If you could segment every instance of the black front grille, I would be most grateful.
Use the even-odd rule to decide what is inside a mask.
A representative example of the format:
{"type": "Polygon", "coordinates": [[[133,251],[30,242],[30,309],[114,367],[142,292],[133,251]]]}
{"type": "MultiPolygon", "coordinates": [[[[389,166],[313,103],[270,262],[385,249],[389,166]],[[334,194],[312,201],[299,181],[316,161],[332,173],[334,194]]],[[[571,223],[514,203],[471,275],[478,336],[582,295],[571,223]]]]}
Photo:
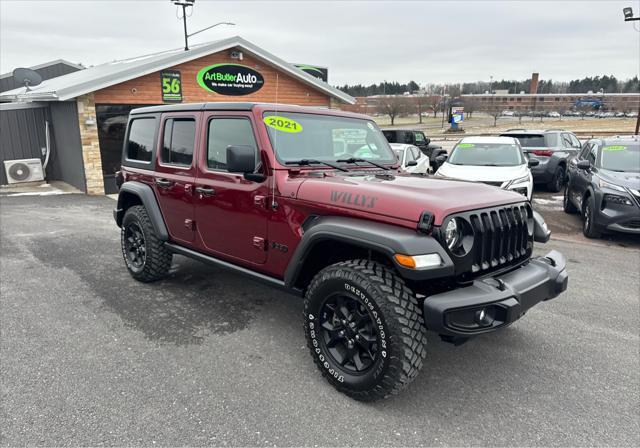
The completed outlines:
{"type": "Polygon", "coordinates": [[[640,219],[633,219],[628,221],[627,221],[622,225],[625,227],[633,229],[640,229],[640,219]]]}
{"type": "Polygon", "coordinates": [[[501,187],[501,185],[504,183],[502,182],[498,182],[486,181],[481,182],[481,183],[492,186],[501,187]]]}
{"type": "Polygon", "coordinates": [[[533,245],[533,211],[528,201],[516,204],[482,209],[459,213],[450,216],[445,219],[438,233],[440,240],[445,243],[444,229],[449,220],[455,218],[463,221],[468,240],[452,251],[447,249],[454,263],[456,275],[460,281],[464,281],[496,271],[518,265],[525,261],[531,256],[533,245]]]}
{"type": "Polygon", "coordinates": [[[484,271],[510,263],[527,255],[530,248],[530,242],[528,226],[529,212],[527,205],[518,205],[477,212],[468,216],[474,232],[473,259],[472,272],[484,271]]]}

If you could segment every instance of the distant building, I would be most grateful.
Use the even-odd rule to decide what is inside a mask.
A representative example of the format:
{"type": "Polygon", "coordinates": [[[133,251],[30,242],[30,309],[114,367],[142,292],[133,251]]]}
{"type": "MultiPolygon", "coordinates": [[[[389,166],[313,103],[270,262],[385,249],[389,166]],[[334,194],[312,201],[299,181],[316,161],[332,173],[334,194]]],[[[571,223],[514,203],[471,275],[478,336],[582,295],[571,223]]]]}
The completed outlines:
{"type": "Polygon", "coordinates": [[[560,112],[590,107],[601,110],[626,112],[637,111],[640,105],[640,93],[591,93],[543,94],[462,94],[462,100],[467,104],[472,102],[474,109],[479,111],[488,110],[511,110],[517,112],[529,112],[533,111],[548,112],[555,111],[560,112]]]}

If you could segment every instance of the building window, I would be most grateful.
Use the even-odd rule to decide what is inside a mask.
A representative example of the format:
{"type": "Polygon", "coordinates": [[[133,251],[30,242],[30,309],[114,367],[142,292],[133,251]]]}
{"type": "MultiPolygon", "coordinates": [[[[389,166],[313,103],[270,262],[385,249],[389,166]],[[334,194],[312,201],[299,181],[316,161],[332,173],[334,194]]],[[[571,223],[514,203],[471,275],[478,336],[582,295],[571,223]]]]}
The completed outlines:
{"type": "Polygon", "coordinates": [[[139,118],[141,119],[136,119],[131,122],[127,146],[127,158],[133,160],[148,162],[152,161],[153,147],[156,126],[154,118],[139,118]]]}
{"type": "Polygon", "coordinates": [[[516,101],[518,102],[522,102],[522,98],[517,98],[516,101]]]}

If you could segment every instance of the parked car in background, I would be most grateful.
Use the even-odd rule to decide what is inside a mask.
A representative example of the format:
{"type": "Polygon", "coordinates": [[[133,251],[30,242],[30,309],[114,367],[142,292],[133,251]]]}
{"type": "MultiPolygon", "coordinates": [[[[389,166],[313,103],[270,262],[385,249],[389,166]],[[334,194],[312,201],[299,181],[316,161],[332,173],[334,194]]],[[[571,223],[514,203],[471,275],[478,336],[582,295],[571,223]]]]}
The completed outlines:
{"type": "Polygon", "coordinates": [[[562,130],[537,130],[511,129],[501,134],[503,136],[517,138],[524,152],[529,159],[537,159],[540,163],[532,168],[533,181],[537,184],[545,184],[550,191],[555,192],[561,191],[565,180],[568,159],[576,154],[581,148],[580,140],[572,133],[562,130]]]}
{"type": "Polygon", "coordinates": [[[640,140],[638,136],[618,137],[590,140],[585,143],[580,153],[570,160],[567,181],[564,196],[564,212],[569,213],[580,213],[583,220],[583,234],[590,238],[598,238],[602,232],[611,231],[640,234],[640,140]]]}
{"type": "Polygon", "coordinates": [[[551,111],[547,113],[546,116],[552,118],[561,118],[561,114],[556,111],[551,111]]]}
{"type": "Polygon", "coordinates": [[[625,115],[626,117],[631,118],[637,118],[638,114],[637,112],[627,112],[625,115]]]}
{"type": "Polygon", "coordinates": [[[389,143],[399,143],[417,146],[429,159],[430,166],[434,169],[438,169],[435,158],[442,154],[446,154],[446,151],[440,145],[431,144],[431,140],[425,135],[423,131],[406,129],[387,129],[382,132],[389,143]]]}
{"type": "Polygon", "coordinates": [[[405,172],[415,174],[428,174],[430,166],[428,157],[422,153],[418,147],[414,145],[391,143],[390,145],[401,164],[400,169],[405,172]]]}
{"type": "Polygon", "coordinates": [[[505,110],[501,112],[501,116],[508,117],[513,117],[515,116],[515,112],[511,110],[505,110]]]}
{"type": "MultiPolygon", "coordinates": [[[[519,193],[531,200],[533,189],[533,180],[530,169],[530,163],[533,167],[539,163],[536,159],[527,160],[518,141],[511,137],[467,137],[459,141],[437,171],[436,176],[462,180],[479,182],[519,193]]],[[[442,161],[446,156],[440,156],[442,161]]]]}

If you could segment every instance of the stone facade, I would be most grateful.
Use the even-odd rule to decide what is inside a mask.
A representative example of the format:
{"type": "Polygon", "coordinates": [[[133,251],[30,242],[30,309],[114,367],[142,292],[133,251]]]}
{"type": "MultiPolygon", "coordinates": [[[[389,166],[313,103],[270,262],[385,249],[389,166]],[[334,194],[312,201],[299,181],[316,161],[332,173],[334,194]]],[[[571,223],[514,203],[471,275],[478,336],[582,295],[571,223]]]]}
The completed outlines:
{"type": "Polygon", "coordinates": [[[77,103],[79,124],[82,148],[82,153],[86,179],[86,190],[88,195],[102,195],[105,193],[104,188],[103,175],[100,148],[98,136],[94,96],[93,93],[77,97],[77,103]]]}

